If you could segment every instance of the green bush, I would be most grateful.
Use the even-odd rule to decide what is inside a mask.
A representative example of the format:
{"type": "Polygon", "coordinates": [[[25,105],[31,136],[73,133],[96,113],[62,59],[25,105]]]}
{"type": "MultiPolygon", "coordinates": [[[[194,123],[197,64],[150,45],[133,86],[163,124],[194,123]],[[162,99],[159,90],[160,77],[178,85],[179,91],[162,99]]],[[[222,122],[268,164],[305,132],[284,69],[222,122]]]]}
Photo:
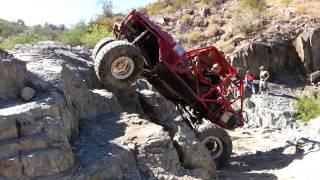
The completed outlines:
{"type": "Polygon", "coordinates": [[[298,119],[304,122],[308,121],[317,117],[320,116],[320,98],[318,95],[314,94],[310,96],[302,96],[298,97],[298,100],[295,105],[295,110],[298,116],[298,119]]]}
{"type": "Polygon", "coordinates": [[[84,37],[87,32],[88,28],[84,21],[80,21],[82,22],[77,23],[73,29],[69,29],[64,31],[63,33],[59,38],[60,41],[64,43],[68,44],[72,46],[83,45],[81,39],[82,38],[84,37]]]}

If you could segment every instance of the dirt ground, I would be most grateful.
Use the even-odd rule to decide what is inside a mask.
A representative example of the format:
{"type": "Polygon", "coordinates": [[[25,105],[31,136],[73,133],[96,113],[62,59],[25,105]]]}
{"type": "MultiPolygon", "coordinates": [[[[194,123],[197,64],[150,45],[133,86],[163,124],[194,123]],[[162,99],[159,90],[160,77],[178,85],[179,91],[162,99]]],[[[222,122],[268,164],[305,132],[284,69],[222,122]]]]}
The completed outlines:
{"type": "Polygon", "coordinates": [[[256,128],[258,129],[243,129],[233,132],[229,132],[233,140],[233,153],[230,164],[229,166],[219,171],[218,179],[227,180],[256,180],[254,179],[263,180],[315,180],[320,178],[318,163],[320,160],[320,144],[300,140],[299,146],[296,146],[296,142],[289,141],[290,137],[280,130],[256,128]]]}

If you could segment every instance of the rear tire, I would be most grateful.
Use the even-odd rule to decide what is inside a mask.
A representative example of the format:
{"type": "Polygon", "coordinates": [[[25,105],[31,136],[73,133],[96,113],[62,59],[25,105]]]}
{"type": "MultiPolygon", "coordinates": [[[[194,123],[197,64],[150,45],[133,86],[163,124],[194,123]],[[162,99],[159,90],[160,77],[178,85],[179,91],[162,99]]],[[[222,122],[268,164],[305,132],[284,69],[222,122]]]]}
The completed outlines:
{"type": "Polygon", "coordinates": [[[228,163],[230,159],[232,151],[232,141],[227,131],[220,127],[216,125],[209,123],[203,123],[196,128],[196,135],[200,142],[202,142],[210,152],[211,157],[212,159],[215,163],[217,168],[221,168],[225,167],[228,163]]]}
{"type": "Polygon", "coordinates": [[[115,41],[116,39],[113,37],[106,37],[108,38],[104,38],[99,41],[95,46],[93,50],[92,55],[93,60],[95,60],[96,57],[99,52],[103,46],[104,46],[110,43],[111,42],[115,41]]]}
{"type": "Polygon", "coordinates": [[[129,86],[137,80],[140,76],[142,72],[144,65],[144,59],[140,50],[136,47],[130,43],[126,41],[113,41],[102,47],[95,59],[95,71],[98,78],[105,87],[109,90],[113,91],[124,88],[129,86]]]}

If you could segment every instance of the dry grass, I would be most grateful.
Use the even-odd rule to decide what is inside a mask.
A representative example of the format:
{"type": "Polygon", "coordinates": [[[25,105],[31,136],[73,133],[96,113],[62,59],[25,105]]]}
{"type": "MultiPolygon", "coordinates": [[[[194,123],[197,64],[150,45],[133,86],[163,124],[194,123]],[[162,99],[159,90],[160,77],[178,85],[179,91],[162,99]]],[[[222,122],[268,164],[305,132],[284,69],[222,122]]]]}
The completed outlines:
{"type": "Polygon", "coordinates": [[[261,11],[265,10],[267,6],[266,1],[267,0],[237,0],[239,8],[240,8],[240,10],[245,12],[248,11],[253,10],[257,11],[261,11]]]}
{"type": "Polygon", "coordinates": [[[316,18],[320,18],[320,1],[318,0],[314,1],[316,0],[296,0],[293,4],[293,6],[298,14],[304,14],[314,16],[316,18]]]}
{"type": "Polygon", "coordinates": [[[318,0],[268,0],[267,3],[268,6],[278,7],[287,8],[291,8],[295,9],[295,12],[300,15],[308,15],[312,16],[316,18],[320,18],[320,1],[318,0]]]}
{"type": "Polygon", "coordinates": [[[225,53],[231,53],[236,49],[233,43],[222,41],[217,41],[219,42],[215,43],[215,46],[219,48],[217,49],[219,49],[225,53]]]}

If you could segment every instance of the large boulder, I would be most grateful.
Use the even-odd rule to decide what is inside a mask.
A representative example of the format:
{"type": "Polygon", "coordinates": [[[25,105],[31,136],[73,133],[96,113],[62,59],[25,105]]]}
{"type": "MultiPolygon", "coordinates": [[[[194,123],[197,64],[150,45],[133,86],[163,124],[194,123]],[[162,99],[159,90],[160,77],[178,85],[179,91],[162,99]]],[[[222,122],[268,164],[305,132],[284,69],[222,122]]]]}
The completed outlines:
{"type": "Polygon", "coordinates": [[[294,103],[296,102],[296,98],[290,95],[282,94],[272,94],[266,95],[253,95],[249,98],[244,101],[244,106],[245,126],[250,127],[269,127],[285,129],[295,127],[296,123],[296,117],[294,109],[294,103]]]}
{"type": "Polygon", "coordinates": [[[11,55],[1,50],[0,51],[0,99],[5,99],[5,100],[18,98],[20,94],[20,92],[25,85],[25,81],[27,69],[26,68],[26,63],[20,60],[16,59],[11,55]]]}
{"type": "Polygon", "coordinates": [[[215,174],[215,165],[210,157],[210,153],[207,149],[196,137],[193,131],[180,117],[175,105],[170,101],[167,100],[160,94],[158,92],[152,91],[152,88],[147,89],[143,89],[139,88],[140,87],[150,87],[146,81],[140,80],[138,84],[138,88],[140,93],[140,97],[143,98],[142,106],[151,119],[157,123],[161,125],[167,129],[172,137],[173,141],[178,153],[181,162],[185,167],[194,168],[201,168],[206,170],[209,175],[215,174]]]}
{"type": "Polygon", "coordinates": [[[320,70],[320,28],[316,28],[318,29],[312,29],[304,31],[301,35],[299,35],[297,39],[294,41],[294,45],[299,56],[306,69],[307,72],[310,73],[314,71],[320,70]]]}
{"type": "Polygon", "coordinates": [[[252,70],[254,74],[258,77],[259,73],[259,67],[264,66],[272,74],[300,74],[304,75],[304,69],[302,64],[299,59],[299,57],[294,48],[290,43],[283,41],[279,39],[272,39],[265,42],[254,42],[247,45],[237,50],[228,56],[228,58],[232,65],[240,68],[252,70]]]}

